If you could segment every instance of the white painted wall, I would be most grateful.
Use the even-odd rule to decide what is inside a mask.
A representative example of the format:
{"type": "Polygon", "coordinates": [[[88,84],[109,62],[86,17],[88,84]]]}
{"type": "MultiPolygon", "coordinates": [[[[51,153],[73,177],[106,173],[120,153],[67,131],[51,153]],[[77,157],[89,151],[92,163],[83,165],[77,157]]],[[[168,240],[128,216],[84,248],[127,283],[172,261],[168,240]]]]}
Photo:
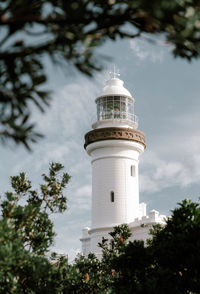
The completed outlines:
{"type": "Polygon", "coordinates": [[[122,223],[130,223],[137,217],[140,215],[139,204],[139,190],[138,167],[139,154],[144,151],[144,146],[141,144],[136,142],[125,140],[106,140],[93,143],[87,146],[87,152],[92,158],[92,229],[118,225],[122,223]],[[132,164],[135,168],[135,176],[131,176],[131,168],[132,164]],[[111,192],[114,191],[114,202],[111,202],[111,192]]]}
{"type": "Polygon", "coordinates": [[[99,120],[93,124],[92,123],[92,127],[93,129],[113,127],[122,127],[126,128],[137,129],[138,127],[138,122],[136,121],[127,120],[123,119],[108,119],[106,120],[99,120]]]}
{"type": "MultiPolygon", "coordinates": [[[[151,235],[149,233],[150,227],[151,229],[154,224],[159,224],[163,226],[165,225],[166,216],[162,215],[160,215],[158,211],[152,210],[150,212],[148,216],[144,216],[137,218],[131,223],[128,224],[132,234],[129,240],[131,241],[138,240],[142,240],[146,243],[146,240],[151,238],[151,235]]],[[[113,227],[106,227],[95,229],[93,229],[85,228],[83,231],[83,236],[81,240],[82,242],[82,253],[86,256],[91,252],[95,253],[95,255],[99,258],[101,258],[102,254],[101,249],[98,245],[98,243],[101,243],[103,237],[107,238],[109,241],[111,238],[109,232],[113,231],[113,227]],[[87,234],[85,230],[85,229],[87,230],[87,234]]]]}

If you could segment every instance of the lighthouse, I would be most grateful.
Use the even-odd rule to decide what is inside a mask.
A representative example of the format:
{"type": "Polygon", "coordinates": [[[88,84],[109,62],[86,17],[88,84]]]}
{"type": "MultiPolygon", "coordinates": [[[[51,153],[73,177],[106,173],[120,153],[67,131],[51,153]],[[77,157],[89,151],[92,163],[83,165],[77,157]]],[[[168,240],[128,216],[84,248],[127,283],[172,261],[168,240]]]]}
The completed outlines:
{"type": "Polygon", "coordinates": [[[84,228],[82,238],[82,253],[86,255],[91,252],[95,253],[97,256],[101,256],[101,249],[97,246],[103,237],[108,237],[108,233],[112,231],[114,226],[126,223],[134,233],[132,238],[145,240],[147,239],[150,226],[156,223],[164,223],[164,217],[154,210],[150,212],[149,216],[146,215],[146,203],[139,203],[139,174],[138,170],[139,164],[139,159],[146,147],[144,133],[138,130],[138,119],[134,112],[135,99],[131,94],[124,86],[124,82],[119,78],[119,74],[114,70],[100,93],[95,101],[97,112],[96,122],[91,125],[93,129],[86,134],[84,147],[86,151],[91,158],[92,174],[92,191],[91,228],[84,228]],[[146,224],[142,229],[142,224],[146,224]]]}

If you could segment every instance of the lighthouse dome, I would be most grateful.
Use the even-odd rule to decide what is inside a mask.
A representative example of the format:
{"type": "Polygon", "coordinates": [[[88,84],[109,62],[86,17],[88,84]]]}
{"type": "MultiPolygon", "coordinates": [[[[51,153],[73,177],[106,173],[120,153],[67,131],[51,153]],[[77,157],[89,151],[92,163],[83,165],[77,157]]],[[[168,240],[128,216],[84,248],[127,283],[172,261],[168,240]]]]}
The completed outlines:
{"type": "Polygon", "coordinates": [[[124,82],[118,78],[112,78],[108,80],[102,91],[98,97],[98,98],[103,96],[114,95],[120,95],[130,97],[132,97],[131,93],[123,86],[124,82]]]}

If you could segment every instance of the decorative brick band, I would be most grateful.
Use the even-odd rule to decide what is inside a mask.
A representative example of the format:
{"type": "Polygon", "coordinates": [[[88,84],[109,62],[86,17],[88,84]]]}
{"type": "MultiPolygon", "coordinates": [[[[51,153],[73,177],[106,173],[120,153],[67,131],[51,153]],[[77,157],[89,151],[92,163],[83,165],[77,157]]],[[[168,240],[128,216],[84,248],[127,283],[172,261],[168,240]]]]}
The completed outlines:
{"type": "Polygon", "coordinates": [[[85,134],[85,141],[84,148],[85,148],[90,144],[98,141],[107,140],[123,140],[134,141],[143,144],[145,148],[146,147],[145,140],[145,134],[140,131],[134,129],[117,127],[110,127],[106,128],[103,128],[95,129],[85,134]]]}

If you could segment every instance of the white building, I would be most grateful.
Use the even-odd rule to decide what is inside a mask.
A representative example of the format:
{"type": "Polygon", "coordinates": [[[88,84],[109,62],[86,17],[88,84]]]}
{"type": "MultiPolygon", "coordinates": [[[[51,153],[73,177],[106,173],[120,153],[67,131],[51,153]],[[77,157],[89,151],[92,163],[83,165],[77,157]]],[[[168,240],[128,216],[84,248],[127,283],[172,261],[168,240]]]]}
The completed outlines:
{"type": "Polygon", "coordinates": [[[139,203],[139,175],[138,171],[139,157],[145,150],[145,136],[141,131],[137,130],[138,126],[138,122],[137,118],[134,114],[134,99],[130,93],[123,85],[123,81],[118,78],[118,74],[114,73],[110,80],[108,80],[102,91],[95,101],[97,105],[97,120],[92,126],[93,130],[89,132],[85,135],[85,148],[87,152],[91,157],[92,171],[92,215],[91,228],[84,228],[82,239],[82,252],[85,256],[90,252],[94,252],[97,256],[101,256],[101,250],[97,245],[101,241],[103,236],[108,238],[108,233],[112,231],[114,226],[127,223],[132,231],[132,239],[145,240],[149,237],[148,235],[149,229],[152,225],[157,223],[164,224],[164,220],[165,216],[161,215],[155,210],[150,211],[148,217],[146,214],[146,203],[139,203]]]}

